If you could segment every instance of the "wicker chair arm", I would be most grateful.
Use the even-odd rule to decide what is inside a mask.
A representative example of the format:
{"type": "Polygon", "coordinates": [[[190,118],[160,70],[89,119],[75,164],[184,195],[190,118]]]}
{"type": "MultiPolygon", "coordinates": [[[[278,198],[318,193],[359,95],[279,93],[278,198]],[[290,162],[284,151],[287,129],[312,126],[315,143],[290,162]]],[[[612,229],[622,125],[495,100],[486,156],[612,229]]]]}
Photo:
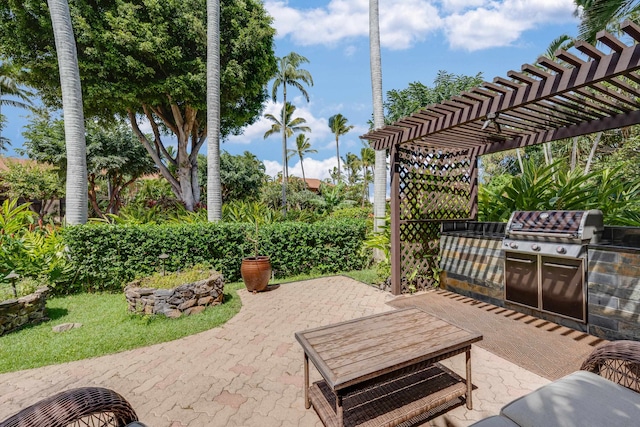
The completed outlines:
{"type": "Polygon", "coordinates": [[[622,340],[607,343],[595,349],[584,362],[580,369],[598,374],[635,391],[640,392],[640,342],[632,341],[622,340]]]}
{"type": "Polygon", "coordinates": [[[94,387],[84,387],[65,391],[40,401],[24,409],[13,416],[1,422],[0,427],[64,427],[75,423],[80,420],[84,420],[81,425],[102,426],[114,426],[121,427],[138,420],[136,413],[128,402],[119,394],[109,389],[94,387]]]}

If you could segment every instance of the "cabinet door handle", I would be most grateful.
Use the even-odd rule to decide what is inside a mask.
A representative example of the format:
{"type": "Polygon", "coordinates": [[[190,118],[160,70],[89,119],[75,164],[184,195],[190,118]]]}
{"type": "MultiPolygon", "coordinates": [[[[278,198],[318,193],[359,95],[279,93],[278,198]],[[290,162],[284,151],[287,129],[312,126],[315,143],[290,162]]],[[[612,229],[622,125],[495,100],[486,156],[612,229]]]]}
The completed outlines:
{"type": "Polygon", "coordinates": [[[522,263],[531,264],[535,261],[530,259],[524,259],[514,258],[506,257],[507,261],[511,261],[518,262],[522,263]]]}
{"type": "Polygon", "coordinates": [[[545,265],[543,266],[556,268],[571,269],[576,270],[579,268],[578,266],[570,265],[559,264],[555,263],[550,263],[546,262],[542,264],[545,265]]]}

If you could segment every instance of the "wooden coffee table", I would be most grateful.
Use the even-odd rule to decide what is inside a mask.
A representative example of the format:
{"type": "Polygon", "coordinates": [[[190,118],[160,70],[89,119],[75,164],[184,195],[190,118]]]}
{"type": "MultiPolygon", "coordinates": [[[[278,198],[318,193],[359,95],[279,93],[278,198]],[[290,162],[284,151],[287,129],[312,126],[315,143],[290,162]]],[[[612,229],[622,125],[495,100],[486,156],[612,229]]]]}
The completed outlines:
{"type": "Polygon", "coordinates": [[[304,350],[305,405],[307,409],[312,405],[326,426],[394,426],[464,396],[468,408],[472,409],[471,356],[471,344],[482,339],[482,335],[465,330],[417,309],[411,308],[389,312],[295,333],[296,338],[304,350]],[[466,353],[466,380],[435,362],[437,362],[462,353],[466,353]],[[309,386],[309,360],[316,368],[324,379],[309,386]]]}

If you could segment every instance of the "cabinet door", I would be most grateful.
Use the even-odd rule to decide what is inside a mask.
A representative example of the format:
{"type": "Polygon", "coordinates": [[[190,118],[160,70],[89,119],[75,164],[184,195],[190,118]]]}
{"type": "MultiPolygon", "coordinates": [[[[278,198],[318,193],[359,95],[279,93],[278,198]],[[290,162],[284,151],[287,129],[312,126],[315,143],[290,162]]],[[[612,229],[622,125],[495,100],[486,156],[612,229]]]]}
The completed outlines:
{"type": "Polygon", "coordinates": [[[510,252],[505,252],[505,300],[535,308],[539,308],[538,297],[538,278],[537,255],[533,255],[510,252]]]}
{"type": "Polygon", "coordinates": [[[585,275],[583,261],[582,259],[568,259],[552,257],[541,257],[542,297],[542,310],[573,318],[585,322],[585,296],[584,281],[585,275]]]}

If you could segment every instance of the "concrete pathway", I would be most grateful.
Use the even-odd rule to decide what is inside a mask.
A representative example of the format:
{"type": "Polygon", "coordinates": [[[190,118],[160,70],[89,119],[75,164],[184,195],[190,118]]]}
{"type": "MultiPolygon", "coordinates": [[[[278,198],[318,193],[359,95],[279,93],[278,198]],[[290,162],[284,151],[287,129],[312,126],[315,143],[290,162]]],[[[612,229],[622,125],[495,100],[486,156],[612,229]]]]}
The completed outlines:
{"type": "MultiPolygon", "coordinates": [[[[331,277],[283,285],[272,291],[254,295],[243,290],[239,292],[243,305],[240,313],[221,327],[171,342],[97,358],[0,375],[0,420],[41,399],[66,389],[85,386],[99,386],[115,390],[130,402],[143,422],[150,426],[260,426],[322,426],[313,409],[305,410],[303,400],[302,352],[294,337],[294,332],[390,310],[391,295],[345,277],[331,277]]],[[[470,411],[461,405],[429,423],[434,426],[466,426],[477,420],[497,413],[502,405],[544,384],[549,381],[475,346],[472,351],[474,394],[474,410],[470,411]]],[[[464,356],[460,355],[445,364],[455,371],[464,374],[464,356]]],[[[319,379],[317,372],[312,372],[312,379],[319,379]]]]}

